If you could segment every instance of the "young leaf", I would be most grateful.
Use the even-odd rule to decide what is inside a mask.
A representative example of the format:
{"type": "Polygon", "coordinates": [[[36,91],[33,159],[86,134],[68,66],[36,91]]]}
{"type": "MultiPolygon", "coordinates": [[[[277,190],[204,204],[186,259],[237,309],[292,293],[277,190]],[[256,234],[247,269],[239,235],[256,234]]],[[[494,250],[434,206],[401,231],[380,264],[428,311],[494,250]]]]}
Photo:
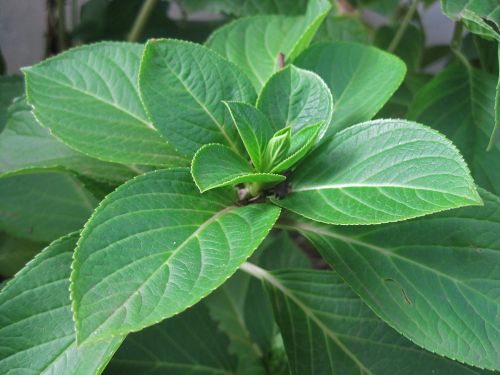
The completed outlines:
{"type": "Polygon", "coordinates": [[[22,95],[24,87],[22,77],[18,76],[0,76],[0,133],[5,125],[7,120],[7,116],[8,108],[11,104],[13,99],[18,96],[22,95]]]}
{"type": "Polygon", "coordinates": [[[80,229],[91,214],[98,203],[96,199],[77,178],[68,173],[46,171],[44,172],[26,174],[0,178],[0,229],[18,237],[36,241],[49,242],[70,232],[80,229]]]}
{"type": "Polygon", "coordinates": [[[52,133],[73,149],[102,160],[127,164],[164,165],[185,165],[189,162],[177,154],[158,133],[147,119],[138,92],[137,81],[140,59],[143,47],[138,44],[111,42],[104,42],[72,49],[29,68],[24,69],[28,102],[33,106],[35,115],[41,124],[51,129],[52,133]]]}
{"type": "Polygon", "coordinates": [[[353,43],[338,42],[336,43],[319,43],[309,48],[295,61],[295,65],[318,74],[328,86],[334,99],[333,116],[326,135],[331,135],[347,127],[357,123],[369,120],[378,112],[400,85],[406,73],[406,66],[399,58],[376,48],[353,43]]]}
{"type": "Polygon", "coordinates": [[[10,373],[63,374],[81,374],[100,373],[124,338],[117,337],[90,344],[77,345],[72,317],[68,290],[71,259],[79,234],[73,234],[55,241],[33,260],[4,287],[0,293],[0,372],[4,374],[10,373]]]}
{"type": "Polygon", "coordinates": [[[339,133],[308,156],[290,179],[291,193],[283,199],[273,201],[278,205],[311,219],[332,224],[372,224],[402,220],[452,208],[482,203],[466,165],[455,147],[445,138],[435,131],[419,124],[402,120],[377,120],[356,125],[339,133]]]}
{"type": "Polygon", "coordinates": [[[283,160],[289,153],[291,142],[291,128],[287,127],[277,131],[269,141],[266,147],[263,158],[263,170],[267,171],[272,170],[274,166],[283,160]]]}
{"type": "Polygon", "coordinates": [[[293,133],[297,132],[307,126],[321,122],[325,126],[320,135],[321,136],[325,133],[331,120],[333,108],[333,101],[332,96],[328,87],[319,76],[312,72],[297,68],[294,66],[289,66],[275,74],[268,80],[259,95],[257,102],[257,106],[270,120],[274,128],[279,129],[287,127],[291,127],[293,133]]]}
{"type": "Polygon", "coordinates": [[[3,232],[0,232],[0,275],[6,278],[14,275],[18,271],[41,250],[45,246],[42,244],[14,237],[3,232]]]}
{"type": "Polygon", "coordinates": [[[303,158],[314,145],[322,129],[324,128],[322,123],[302,128],[298,133],[292,135],[291,142],[286,158],[273,167],[271,171],[273,173],[281,172],[291,167],[303,158]]]}
{"type": "Polygon", "coordinates": [[[139,332],[129,335],[115,355],[106,369],[106,373],[119,375],[153,373],[166,373],[174,375],[195,374],[235,374],[235,357],[231,356],[228,351],[229,339],[218,328],[216,322],[210,317],[209,312],[204,303],[200,302],[179,315],[139,332]]]}
{"type": "Polygon", "coordinates": [[[9,109],[7,126],[0,135],[0,175],[25,173],[39,169],[52,169],[71,170],[79,174],[93,179],[103,181],[122,182],[144,172],[138,166],[128,166],[100,161],[87,156],[71,149],[50,134],[50,130],[41,126],[35,119],[24,99],[19,99],[9,109]]]}
{"type": "Polygon", "coordinates": [[[266,278],[266,286],[270,296],[277,321],[280,327],[290,363],[291,374],[390,374],[406,375],[439,373],[446,374],[482,374],[481,370],[469,368],[458,363],[435,355],[419,348],[400,335],[378,318],[334,272],[306,270],[283,270],[274,272],[266,278]]]}
{"type": "Polygon", "coordinates": [[[279,208],[266,204],[256,204],[240,207],[233,205],[236,200],[234,189],[218,189],[201,195],[193,182],[188,169],[179,168],[152,172],[138,177],[124,184],[104,200],[86,225],[76,250],[71,279],[71,293],[75,317],[78,341],[83,342],[136,331],[179,313],[200,300],[225,281],[257,247],[272,227],[280,212],[279,208]]]}
{"type": "Polygon", "coordinates": [[[144,52],[139,79],[141,95],[149,115],[158,131],[180,152],[187,157],[192,157],[199,148],[208,143],[218,143],[226,145],[238,152],[241,148],[237,131],[229,114],[222,101],[238,101],[254,103],[256,94],[249,80],[237,67],[225,60],[217,54],[203,46],[188,42],[173,40],[150,40],[147,44],[144,52]]]}
{"type": "Polygon", "coordinates": [[[264,15],[242,18],[232,22],[215,31],[206,42],[207,46],[220,54],[243,69],[250,78],[256,90],[260,90],[265,83],[273,73],[279,70],[279,64],[280,52],[290,62],[309,45],[316,31],[331,7],[327,0],[311,0],[305,15],[299,16],[264,15]]]}
{"type": "Polygon", "coordinates": [[[199,189],[202,193],[208,190],[224,186],[229,186],[247,182],[270,183],[284,181],[284,176],[268,173],[255,173],[249,162],[226,146],[218,144],[209,144],[202,147],[194,156],[191,169],[191,173],[194,181],[199,189]]]}
{"type": "Polygon", "coordinates": [[[322,255],[376,313],[397,330],[419,345],[429,350],[482,368],[499,369],[498,354],[500,350],[498,316],[500,306],[497,285],[499,281],[500,245],[498,238],[500,231],[500,198],[483,190],[481,193],[485,207],[468,207],[405,222],[372,227],[333,227],[299,219],[293,226],[311,240],[322,255]]]}
{"type": "Polygon", "coordinates": [[[279,128],[273,128],[267,117],[260,111],[256,108],[248,104],[236,102],[225,102],[230,112],[236,127],[242,140],[246,150],[250,157],[257,171],[263,171],[263,158],[265,150],[267,144],[274,134],[279,128]]]}
{"type": "Polygon", "coordinates": [[[454,142],[463,154],[471,169],[472,174],[478,185],[500,195],[500,142],[493,143],[491,150],[486,151],[490,137],[495,125],[494,101],[496,89],[495,84],[495,77],[485,72],[472,68],[468,69],[459,65],[454,65],[447,68],[437,75],[417,93],[408,113],[409,118],[429,125],[446,135],[454,142]]]}

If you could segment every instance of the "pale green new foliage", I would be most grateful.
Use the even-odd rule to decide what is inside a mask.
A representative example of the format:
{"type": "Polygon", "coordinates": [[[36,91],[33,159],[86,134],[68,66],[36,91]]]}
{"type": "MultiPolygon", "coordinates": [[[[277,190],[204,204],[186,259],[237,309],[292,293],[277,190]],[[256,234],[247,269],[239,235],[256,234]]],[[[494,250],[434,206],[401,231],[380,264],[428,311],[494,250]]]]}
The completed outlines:
{"type": "Polygon", "coordinates": [[[500,200],[496,195],[481,190],[484,207],[469,207],[404,222],[375,226],[346,227],[328,226],[297,218],[291,226],[309,238],[322,255],[367,304],[384,320],[415,343],[429,350],[483,368],[499,370],[498,355],[500,349],[498,317],[499,306],[498,293],[500,254],[500,200]]]}
{"type": "Polygon", "coordinates": [[[466,165],[458,152],[450,142],[437,132],[416,123],[400,120],[378,120],[357,125],[342,131],[319,147],[305,159],[289,181],[291,186],[290,193],[283,199],[274,199],[273,203],[317,221],[334,224],[372,224],[402,220],[465,205],[482,204],[466,165]]]}
{"type": "Polygon", "coordinates": [[[74,248],[78,237],[78,232],[55,241],[34,259],[0,291],[0,370],[2,374],[14,373],[33,374],[87,374],[100,373],[122,341],[121,337],[110,338],[91,344],[77,345],[68,292],[70,268],[74,248]]]}
{"type": "Polygon", "coordinates": [[[143,46],[138,44],[111,42],[104,42],[88,46],[78,47],[46,60],[32,67],[24,69],[28,101],[33,107],[33,112],[42,125],[51,129],[52,133],[69,146],[83,153],[99,159],[114,162],[172,166],[187,165],[188,161],[175,152],[156,131],[148,120],[139,97],[137,85],[137,77],[143,46]]]}
{"type": "Polygon", "coordinates": [[[331,135],[351,125],[372,119],[374,115],[378,112],[400,85],[406,73],[405,65],[399,58],[376,48],[353,43],[338,42],[336,43],[321,43],[313,45],[298,57],[294,64],[301,68],[312,71],[319,75],[329,87],[333,98],[333,115],[327,135],[331,135]]]}
{"type": "Polygon", "coordinates": [[[76,250],[71,279],[71,292],[79,343],[139,330],[176,314],[197,302],[221,284],[250,256],[272,227],[280,212],[279,208],[268,204],[257,204],[240,207],[234,205],[237,199],[232,189],[219,189],[200,195],[188,169],[181,168],[152,172],[136,178],[123,185],[104,200],[86,225],[76,250]]]}

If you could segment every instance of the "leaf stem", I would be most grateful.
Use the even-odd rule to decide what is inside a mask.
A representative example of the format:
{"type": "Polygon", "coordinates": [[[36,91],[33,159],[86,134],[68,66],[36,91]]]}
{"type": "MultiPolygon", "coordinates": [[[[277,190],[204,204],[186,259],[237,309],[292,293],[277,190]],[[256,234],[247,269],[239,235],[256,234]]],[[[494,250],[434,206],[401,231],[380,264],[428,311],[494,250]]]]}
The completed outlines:
{"type": "Polygon", "coordinates": [[[60,51],[66,49],[66,41],[65,18],[65,0],[57,0],[57,32],[59,48],[60,51]]]}
{"type": "Polygon", "coordinates": [[[418,0],[410,0],[410,6],[403,19],[400,26],[397,31],[388,47],[388,52],[394,52],[399,44],[407,28],[415,13],[417,9],[418,4],[418,0]]]}
{"type": "Polygon", "coordinates": [[[262,281],[268,282],[277,288],[281,290],[283,289],[283,285],[273,276],[266,270],[254,264],[249,262],[245,262],[240,266],[240,270],[262,281]]]}
{"type": "Polygon", "coordinates": [[[461,50],[462,38],[463,28],[463,24],[460,22],[456,22],[455,25],[452,38],[450,45],[451,50],[452,52],[459,61],[464,64],[467,69],[470,70],[470,65],[466,57],[462,54],[461,50]]]}
{"type": "Polygon", "coordinates": [[[127,41],[132,42],[137,42],[139,39],[147,23],[152,11],[157,3],[157,0],[146,0],[143,4],[136,19],[128,36],[127,37],[127,41]]]}

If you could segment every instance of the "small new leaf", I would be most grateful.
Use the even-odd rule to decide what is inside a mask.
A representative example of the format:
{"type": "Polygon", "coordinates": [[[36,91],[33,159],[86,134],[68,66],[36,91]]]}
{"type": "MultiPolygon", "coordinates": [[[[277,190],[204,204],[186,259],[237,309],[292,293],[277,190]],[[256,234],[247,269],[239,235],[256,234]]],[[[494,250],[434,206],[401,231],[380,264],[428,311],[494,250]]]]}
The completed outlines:
{"type": "Polygon", "coordinates": [[[288,154],[291,144],[291,128],[287,127],[276,132],[272,138],[269,141],[266,147],[263,160],[263,171],[272,170],[274,166],[282,161],[288,154]]]}

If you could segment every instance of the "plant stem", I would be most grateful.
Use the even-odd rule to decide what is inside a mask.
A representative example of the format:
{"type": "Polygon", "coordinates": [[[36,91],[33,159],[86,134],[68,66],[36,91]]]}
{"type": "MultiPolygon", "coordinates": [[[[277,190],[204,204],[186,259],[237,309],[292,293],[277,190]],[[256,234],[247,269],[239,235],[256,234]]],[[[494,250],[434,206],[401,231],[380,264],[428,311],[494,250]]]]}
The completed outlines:
{"type": "Polygon", "coordinates": [[[262,281],[268,282],[279,289],[283,289],[283,285],[273,276],[266,270],[252,263],[246,262],[240,266],[240,270],[262,281]]]}
{"type": "Polygon", "coordinates": [[[467,69],[470,70],[470,65],[466,57],[462,54],[461,50],[462,38],[463,28],[463,24],[460,22],[456,22],[455,25],[452,38],[450,45],[451,50],[455,56],[460,62],[464,64],[467,69]]]}
{"type": "Polygon", "coordinates": [[[71,9],[71,14],[72,20],[71,18],[72,26],[73,31],[76,27],[78,22],[78,0],[72,0],[71,9]]]}
{"type": "Polygon", "coordinates": [[[388,47],[388,52],[394,52],[401,40],[407,28],[415,13],[417,9],[418,4],[418,0],[411,0],[410,6],[403,19],[400,26],[397,31],[388,47]]]}
{"type": "Polygon", "coordinates": [[[157,0],[146,0],[143,4],[136,19],[128,36],[126,41],[133,42],[138,41],[148,21],[149,17],[157,2],[157,0]]]}
{"type": "Polygon", "coordinates": [[[57,31],[59,48],[60,52],[66,48],[66,41],[65,18],[65,0],[57,0],[57,31]]]}

